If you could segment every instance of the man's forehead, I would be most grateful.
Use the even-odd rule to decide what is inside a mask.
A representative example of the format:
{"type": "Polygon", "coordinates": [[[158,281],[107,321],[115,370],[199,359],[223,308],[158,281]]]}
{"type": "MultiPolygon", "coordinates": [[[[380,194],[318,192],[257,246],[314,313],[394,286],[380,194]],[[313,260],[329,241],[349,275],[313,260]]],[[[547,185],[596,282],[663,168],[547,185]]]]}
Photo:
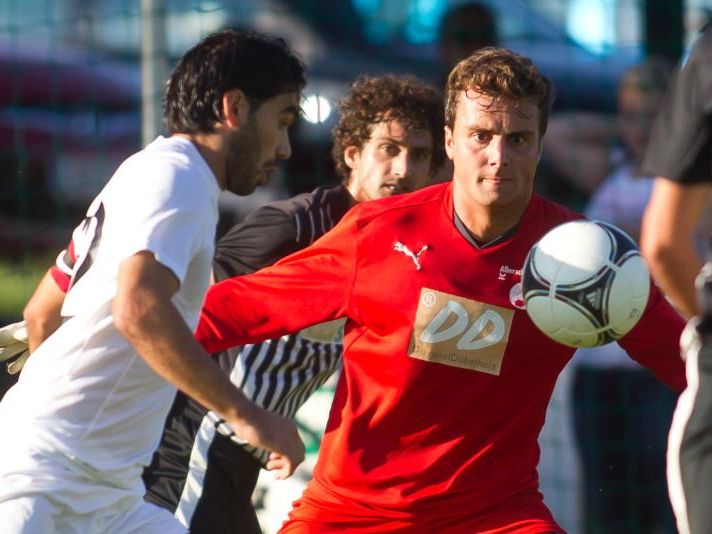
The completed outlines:
{"type": "Polygon", "coordinates": [[[458,104],[465,109],[473,109],[473,103],[477,112],[484,113],[509,113],[514,111],[516,115],[522,118],[527,119],[537,118],[539,108],[536,100],[532,97],[516,98],[498,97],[484,93],[473,88],[471,89],[462,90],[458,104]]]}
{"type": "Polygon", "coordinates": [[[414,137],[420,137],[424,135],[430,135],[429,130],[421,125],[416,125],[411,121],[399,118],[390,118],[372,124],[370,130],[371,134],[370,139],[385,138],[390,138],[398,140],[414,137]]]}

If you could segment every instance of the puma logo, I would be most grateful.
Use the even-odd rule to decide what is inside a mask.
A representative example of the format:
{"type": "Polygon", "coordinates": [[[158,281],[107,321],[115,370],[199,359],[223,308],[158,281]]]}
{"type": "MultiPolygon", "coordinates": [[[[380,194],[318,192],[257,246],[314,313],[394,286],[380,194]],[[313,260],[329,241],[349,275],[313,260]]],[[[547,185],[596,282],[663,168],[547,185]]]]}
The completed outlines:
{"type": "Polygon", "coordinates": [[[423,252],[424,252],[428,249],[428,245],[424,245],[417,253],[413,253],[406,245],[399,241],[394,244],[394,250],[402,253],[411,258],[414,263],[416,267],[416,270],[420,270],[421,268],[420,258],[423,252]]]}

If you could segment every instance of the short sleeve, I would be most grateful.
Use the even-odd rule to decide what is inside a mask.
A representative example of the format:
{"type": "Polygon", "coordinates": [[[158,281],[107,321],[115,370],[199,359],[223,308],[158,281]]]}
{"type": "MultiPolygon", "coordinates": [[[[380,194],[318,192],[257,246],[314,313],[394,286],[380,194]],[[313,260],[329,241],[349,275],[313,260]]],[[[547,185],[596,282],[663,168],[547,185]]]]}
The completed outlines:
{"type": "Polygon", "coordinates": [[[206,239],[214,240],[214,223],[212,230],[208,230],[211,220],[216,219],[216,208],[210,205],[209,192],[202,176],[191,174],[184,168],[178,168],[163,159],[154,162],[144,159],[122,170],[113,189],[104,197],[106,228],[110,235],[106,245],[112,248],[111,254],[121,260],[142,251],[151,251],[160,263],[171,270],[182,284],[193,256],[206,239]]]}
{"type": "Polygon", "coordinates": [[[708,26],[695,43],[687,59],[681,64],[675,77],[669,87],[661,109],[656,119],[643,162],[643,172],[653,176],[661,176],[677,182],[686,183],[712,182],[712,26],[708,26]]]}

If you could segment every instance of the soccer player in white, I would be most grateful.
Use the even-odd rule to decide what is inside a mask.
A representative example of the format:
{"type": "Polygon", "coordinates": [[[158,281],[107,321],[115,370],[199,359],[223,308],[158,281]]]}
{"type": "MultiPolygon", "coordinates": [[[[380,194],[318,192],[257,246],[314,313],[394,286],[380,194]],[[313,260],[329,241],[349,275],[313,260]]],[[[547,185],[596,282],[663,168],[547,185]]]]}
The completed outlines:
{"type": "Polygon", "coordinates": [[[157,443],[177,387],[229,420],[239,437],[273,452],[269,465],[281,477],[288,476],[303,458],[303,447],[293,422],[253,405],[203,351],[192,336],[210,276],[219,192],[223,187],[243,196],[265,181],[279,160],[291,155],[287,129],[297,117],[299,92],[304,84],[304,66],[282,40],[227,29],[207,37],[183,56],[166,86],[166,124],[172,136],[160,137],[123,163],[91,205],[84,220],[72,235],[78,264],[62,307],[63,324],[36,351],[0,404],[0,528],[5,533],[68,532],[185,532],[169,512],[143,501],[141,473],[157,443]]]}

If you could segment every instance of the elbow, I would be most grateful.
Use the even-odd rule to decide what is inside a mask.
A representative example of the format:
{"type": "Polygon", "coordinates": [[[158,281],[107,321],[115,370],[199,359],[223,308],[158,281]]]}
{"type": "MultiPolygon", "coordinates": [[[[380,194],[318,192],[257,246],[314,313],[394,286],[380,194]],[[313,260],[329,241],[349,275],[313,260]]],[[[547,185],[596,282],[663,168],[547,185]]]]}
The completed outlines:
{"type": "Polygon", "coordinates": [[[45,307],[31,299],[23,310],[22,315],[25,322],[28,332],[35,333],[50,333],[57,328],[61,320],[61,316],[49,313],[45,307]]]}
{"type": "Polygon", "coordinates": [[[44,321],[43,314],[40,314],[38,310],[31,299],[24,308],[22,314],[23,320],[25,321],[28,328],[33,325],[41,324],[44,321]]]}
{"type": "Polygon", "coordinates": [[[127,291],[118,291],[112,303],[112,318],[114,326],[123,336],[131,342],[135,342],[146,337],[155,332],[156,327],[156,318],[166,311],[161,305],[157,296],[151,289],[134,288],[127,291]]]}
{"type": "Polygon", "coordinates": [[[112,315],[114,327],[125,337],[130,340],[134,338],[139,330],[142,318],[140,310],[131,299],[126,295],[119,293],[114,299],[112,303],[112,315]]]}
{"type": "Polygon", "coordinates": [[[643,233],[641,237],[640,247],[642,256],[646,261],[651,269],[656,270],[659,266],[664,265],[676,254],[674,245],[666,243],[649,234],[643,233]]]}

